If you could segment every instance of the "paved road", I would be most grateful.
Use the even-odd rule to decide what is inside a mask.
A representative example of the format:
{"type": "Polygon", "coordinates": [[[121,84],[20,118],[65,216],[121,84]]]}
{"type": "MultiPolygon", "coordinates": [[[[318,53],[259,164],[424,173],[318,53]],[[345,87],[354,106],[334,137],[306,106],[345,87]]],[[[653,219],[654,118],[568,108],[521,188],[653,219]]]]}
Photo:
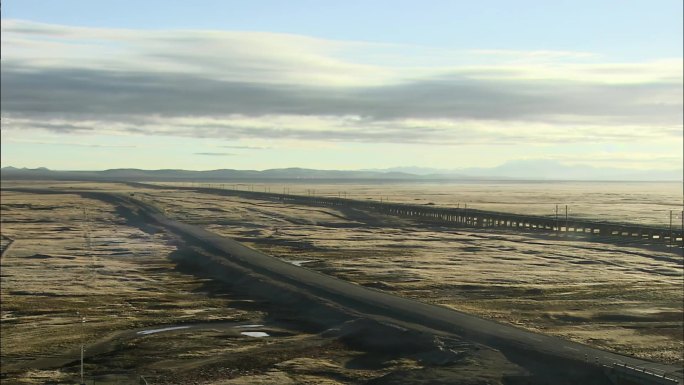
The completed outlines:
{"type": "Polygon", "coordinates": [[[682,382],[681,368],[676,366],[660,364],[608,352],[559,338],[535,333],[447,308],[420,302],[364,287],[285,262],[245,246],[238,242],[208,231],[200,227],[183,223],[169,219],[152,206],[138,200],[106,193],[87,193],[88,196],[135,205],[160,225],[175,233],[192,239],[224,253],[226,258],[242,266],[280,281],[292,284],[321,298],[370,317],[394,320],[398,322],[415,324],[449,333],[454,333],[470,340],[499,349],[506,346],[537,352],[552,356],[579,361],[587,360],[592,364],[610,365],[620,363],[673,377],[682,382]]]}
{"type": "Polygon", "coordinates": [[[555,337],[534,333],[508,325],[488,320],[447,308],[415,301],[364,287],[285,262],[245,246],[238,242],[205,230],[200,227],[171,220],[143,203],[134,201],[141,208],[148,212],[158,223],[174,232],[201,242],[225,253],[226,257],[233,261],[274,278],[283,280],[309,290],[318,296],[365,314],[417,324],[435,329],[458,334],[488,346],[510,345],[565,358],[609,365],[620,363],[647,369],[652,372],[673,374],[681,368],[670,365],[659,364],[611,353],[555,337]]]}

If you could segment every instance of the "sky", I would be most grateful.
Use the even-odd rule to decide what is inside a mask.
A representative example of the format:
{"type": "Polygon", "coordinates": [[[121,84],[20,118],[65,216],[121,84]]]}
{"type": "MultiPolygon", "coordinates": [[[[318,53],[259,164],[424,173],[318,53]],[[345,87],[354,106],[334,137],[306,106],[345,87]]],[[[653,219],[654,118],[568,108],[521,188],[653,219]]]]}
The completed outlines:
{"type": "Polygon", "coordinates": [[[496,166],[507,162],[531,159],[559,161],[563,163],[632,169],[674,169],[682,167],[683,32],[682,0],[510,1],[506,0],[360,1],[64,1],[8,0],[2,3],[2,154],[2,166],[90,170],[114,168],[172,169],[261,169],[291,167],[326,169],[357,169],[413,166],[446,169],[496,166]]]}

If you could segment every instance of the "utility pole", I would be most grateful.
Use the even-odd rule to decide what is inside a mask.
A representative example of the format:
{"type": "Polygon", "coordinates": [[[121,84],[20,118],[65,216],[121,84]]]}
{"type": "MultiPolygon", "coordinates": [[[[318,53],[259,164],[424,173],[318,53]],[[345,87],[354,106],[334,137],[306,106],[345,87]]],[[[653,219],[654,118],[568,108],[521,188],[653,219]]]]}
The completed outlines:
{"type": "Polygon", "coordinates": [[[80,384],[85,385],[84,376],[84,330],[85,316],[82,316],[79,311],[77,314],[79,318],[79,323],[81,324],[80,329],[80,340],[81,344],[80,349],[80,384]]]}
{"type": "Polygon", "coordinates": [[[555,207],[555,216],[556,232],[557,236],[559,235],[560,227],[559,228],[558,213],[558,204],[556,204],[555,207]]]}
{"type": "MultiPolygon", "coordinates": [[[[81,384],[85,385],[84,376],[84,348],[83,335],[83,331],[81,334],[81,345],[80,366],[80,370],[81,384]]],[[[83,330],[84,325],[85,321],[85,317],[81,321],[81,325],[82,325],[81,329],[83,330]]]]}
{"type": "Polygon", "coordinates": [[[669,216],[670,222],[670,246],[674,245],[673,244],[673,210],[670,210],[670,218],[669,216]]]}

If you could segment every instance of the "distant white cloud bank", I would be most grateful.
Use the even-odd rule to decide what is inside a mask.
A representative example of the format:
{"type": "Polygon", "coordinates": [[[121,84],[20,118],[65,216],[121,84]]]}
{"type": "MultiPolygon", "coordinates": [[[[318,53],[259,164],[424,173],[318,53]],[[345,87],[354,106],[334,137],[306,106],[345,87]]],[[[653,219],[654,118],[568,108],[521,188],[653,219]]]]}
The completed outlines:
{"type": "Polygon", "coordinates": [[[230,140],[274,138],[318,142],[409,143],[449,145],[588,143],[635,143],[652,140],[682,141],[682,58],[616,64],[597,54],[584,52],[479,50],[457,51],[411,46],[325,40],[311,37],[270,33],[211,31],[154,31],[82,28],[14,20],[2,20],[2,116],[5,135],[38,130],[64,134],[79,133],[216,138],[230,140]]]}

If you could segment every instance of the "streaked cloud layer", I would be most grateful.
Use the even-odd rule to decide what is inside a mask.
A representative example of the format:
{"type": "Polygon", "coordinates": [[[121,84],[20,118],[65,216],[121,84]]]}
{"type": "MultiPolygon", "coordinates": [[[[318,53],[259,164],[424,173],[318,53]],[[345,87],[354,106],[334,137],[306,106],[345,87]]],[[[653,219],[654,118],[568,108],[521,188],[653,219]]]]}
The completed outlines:
{"type": "MultiPolygon", "coordinates": [[[[404,45],[330,40],[276,33],[183,30],[157,31],[83,28],[10,20],[2,20],[2,100],[3,138],[20,140],[26,132],[37,131],[58,134],[137,135],[216,139],[230,142],[275,139],[330,143],[369,143],[451,145],[551,145],[559,143],[592,144],[682,141],[682,60],[669,58],[639,62],[615,62],[591,52],[487,50],[460,51],[404,45]]],[[[668,154],[669,158],[681,159],[681,154],[668,154]]]]}

